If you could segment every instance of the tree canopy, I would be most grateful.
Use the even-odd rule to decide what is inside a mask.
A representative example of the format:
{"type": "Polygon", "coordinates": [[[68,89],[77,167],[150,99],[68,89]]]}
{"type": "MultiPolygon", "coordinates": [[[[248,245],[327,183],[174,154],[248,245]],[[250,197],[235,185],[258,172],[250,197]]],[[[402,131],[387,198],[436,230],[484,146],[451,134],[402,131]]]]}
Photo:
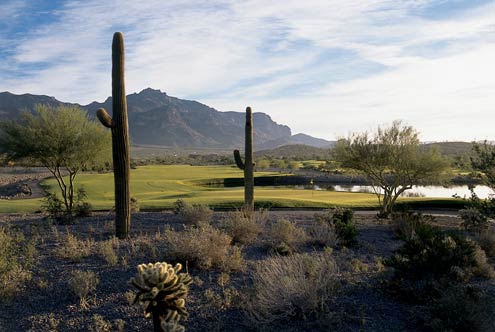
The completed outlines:
{"type": "Polygon", "coordinates": [[[97,123],[89,119],[86,112],[78,107],[70,106],[51,107],[43,105],[36,105],[34,112],[24,111],[19,122],[11,121],[0,122],[0,153],[4,153],[9,160],[27,159],[44,166],[53,174],[59,185],[67,214],[71,215],[74,204],[74,177],[82,170],[94,167],[110,160],[111,152],[111,143],[109,133],[97,123]]]}
{"type": "Polygon", "coordinates": [[[392,212],[395,202],[400,195],[415,185],[437,179],[446,168],[448,164],[436,149],[423,149],[420,145],[418,133],[413,127],[404,125],[399,121],[394,121],[391,126],[384,128],[379,127],[375,133],[354,133],[347,138],[339,140],[334,150],[335,157],[343,166],[360,171],[367,177],[377,194],[380,206],[380,215],[385,216],[392,212]]]}
{"type": "Polygon", "coordinates": [[[482,144],[474,143],[473,148],[474,154],[471,158],[471,165],[474,170],[481,172],[480,176],[484,184],[491,188],[495,192],[495,146],[490,144],[486,141],[482,144]]]}

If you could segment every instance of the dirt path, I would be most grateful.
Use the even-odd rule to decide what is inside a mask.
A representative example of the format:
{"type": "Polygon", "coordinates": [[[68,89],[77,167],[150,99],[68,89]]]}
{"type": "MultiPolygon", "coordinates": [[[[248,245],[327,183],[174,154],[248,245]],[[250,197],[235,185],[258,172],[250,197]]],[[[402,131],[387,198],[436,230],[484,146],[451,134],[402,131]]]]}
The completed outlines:
{"type": "Polygon", "coordinates": [[[15,199],[36,198],[43,197],[45,193],[43,188],[40,186],[40,182],[45,179],[51,177],[51,174],[44,168],[24,168],[11,167],[0,169],[0,199],[15,199]]]}

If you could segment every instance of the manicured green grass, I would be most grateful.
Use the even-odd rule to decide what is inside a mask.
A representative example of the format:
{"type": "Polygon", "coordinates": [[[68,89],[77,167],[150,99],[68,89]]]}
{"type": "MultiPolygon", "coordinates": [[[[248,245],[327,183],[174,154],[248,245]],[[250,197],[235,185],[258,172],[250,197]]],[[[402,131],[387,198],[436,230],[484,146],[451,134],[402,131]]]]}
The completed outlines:
{"type": "MultiPolygon", "coordinates": [[[[204,203],[216,208],[227,207],[241,207],[243,200],[243,188],[210,187],[203,184],[207,182],[218,182],[225,178],[242,178],[244,172],[233,166],[221,166],[155,165],[153,166],[141,166],[131,172],[131,195],[138,199],[139,204],[142,209],[163,209],[172,208],[175,201],[179,198],[191,203],[204,203]]],[[[375,194],[308,190],[285,188],[255,187],[255,205],[269,207],[331,207],[335,206],[358,207],[377,207],[377,200],[375,194]]],[[[84,187],[88,196],[87,200],[92,204],[95,210],[107,210],[113,208],[114,202],[113,173],[97,174],[85,173],[77,176],[76,181],[78,185],[84,187]]],[[[21,212],[32,212],[40,209],[41,199],[0,201],[0,213],[21,212]]],[[[55,180],[48,180],[41,183],[47,190],[53,192],[59,192],[55,180]]],[[[431,200],[423,198],[406,198],[402,201],[414,202],[431,200]]],[[[257,172],[255,176],[281,175],[277,173],[264,172],[257,172]]]]}

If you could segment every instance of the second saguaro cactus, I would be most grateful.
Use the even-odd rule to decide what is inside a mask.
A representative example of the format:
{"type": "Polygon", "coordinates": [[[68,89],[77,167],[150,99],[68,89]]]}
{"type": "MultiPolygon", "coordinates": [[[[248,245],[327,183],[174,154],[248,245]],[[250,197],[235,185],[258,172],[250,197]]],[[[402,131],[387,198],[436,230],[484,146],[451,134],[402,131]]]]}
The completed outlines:
{"type": "Polygon", "coordinates": [[[97,110],[97,116],[103,125],[111,129],[112,135],[112,146],[115,188],[116,234],[117,238],[126,238],[129,236],[130,220],[130,190],[129,186],[130,164],[127,106],[125,90],[124,73],[124,50],[123,33],[117,32],[113,35],[112,52],[112,117],[102,108],[97,110]]]}
{"type": "Polygon", "coordinates": [[[253,150],[253,130],[252,119],[253,119],[251,107],[247,107],[246,110],[245,140],[245,161],[243,164],[240,154],[239,150],[234,150],[234,155],[235,161],[237,165],[240,169],[244,170],[245,200],[245,206],[246,212],[252,212],[254,209],[254,173],[253,150]]]}

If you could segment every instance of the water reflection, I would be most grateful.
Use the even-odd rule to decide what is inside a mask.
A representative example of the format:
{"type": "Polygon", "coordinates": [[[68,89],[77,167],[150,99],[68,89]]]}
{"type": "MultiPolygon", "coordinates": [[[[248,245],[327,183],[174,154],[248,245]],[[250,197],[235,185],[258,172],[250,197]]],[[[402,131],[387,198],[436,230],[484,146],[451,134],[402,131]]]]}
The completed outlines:
{"type": "MultiPolygon", "coordinates": [[[[402,196],[407,197],[432,197],[447,198],[455,195],[462,198],[469,198],[471,194],[468,186],[453,186],[449,187],[437,186],[413,186],[413,188],[405,192],[402,196]]],[[[333,185],[325,187],[315,185],[313,189],[316,190],[331,190],[341,192],[352,192],[375,193],[372,186],[358,185],[333,185]]],[[[474,189],[475,193],[481,198],[487,198],[491,195],[493,195],[493,191],[487,186],[476,186],[474,189]]]]}

